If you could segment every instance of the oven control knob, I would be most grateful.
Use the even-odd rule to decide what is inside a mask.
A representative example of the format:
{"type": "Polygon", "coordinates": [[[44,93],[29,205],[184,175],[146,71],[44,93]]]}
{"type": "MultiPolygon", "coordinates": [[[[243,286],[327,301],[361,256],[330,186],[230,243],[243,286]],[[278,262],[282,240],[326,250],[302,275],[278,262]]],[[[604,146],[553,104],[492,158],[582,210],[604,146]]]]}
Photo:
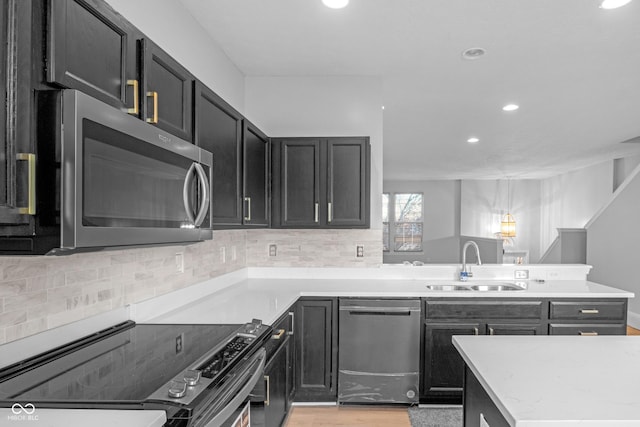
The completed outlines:
{"type": "Polygon", "coordinates": [[[189,386],[194,386],[199,382],[200,376],[200,371],[194,370],[188,370],[185,374],[184,379],[185,383],[189,386]]]}
{"type": "Polygon", "coordinates": [[[181,398],[185,395],[187,387],[187,383],[182,381],[172,381],[169,388],[168,393],[169,397],[174,398],[181,398]]]}

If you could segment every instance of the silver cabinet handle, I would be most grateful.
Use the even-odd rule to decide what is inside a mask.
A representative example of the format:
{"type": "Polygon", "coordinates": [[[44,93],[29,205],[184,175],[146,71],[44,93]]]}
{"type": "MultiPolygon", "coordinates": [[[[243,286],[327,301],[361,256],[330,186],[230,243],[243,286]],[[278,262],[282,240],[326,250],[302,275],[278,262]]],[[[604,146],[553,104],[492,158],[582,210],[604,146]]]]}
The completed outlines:
{"type": "Polygon", "coordinates": [[[479,335],[479,329],[476,327],[474,327],[474,333],[475,335],[479,335]]]}
{"type": "Polygon", "coordinates": [[[288,335],[294,335],[294,320],[295,320],[294,316],[294,312],[289,312],[288,314],[290,317],[291,318],[290,329],[288,333],[288,335]]]}
{"type": "Polygon", "coordinates": [[[202,194],[200,206],[197,217],[195,219],[194,224],[198,227],[202,224],[208,212],[209,208],[209,199],[210,201],[208,179],[203,167],[198,163],[194,163],[197,174],[199,181],[200,190],[202,194]]]}
{"type": "Polygon", "coordinates": [[[248,216],[247,214],[244,218],[245,221],[251,221],[251,198],[249,197],[244,197],[244,200],[247,204],[247,210],[248,216]]]}
{"type": "Polygon", "coordinates": [[[490,326],[489,331],[489,335],[494,335],[494,328],[491,328],[490,326]]]}
{"type": "Polygon", "coordinates": [[[265,405],[268,406],[270,405],[270,379],[268,375],[265,375],[264,378],[266,382],[266,396],[265,405]]]}
{"type": "Polygon", "coordinates": [[[327,205],[328,211],[328,222],[331,222],[332,220],[332,203],[330,202],[328,202],[328,207],[327,205]]]}
{"type": "Polygon", "coordinates": [[[583,314],[599,314],[599,310],[597,309],[580,309],[580,313],[583,314]]]}
{"type": "Polygon", "coordinates": [[[193,172],[195,169],[196,162],[193,162],[187,171],[183,187],[183,201],[187,217],[191,223],[195,225],[195,218],[191,209],[189,201],[189,193],[194,177],[193,172]]]}
{"type": "Polygon", "coordinates": [[[318,203],[315,203],[315,211],[314,222],[318,223],[319,219],[318,213],[319,205],[318,203]]]}
{"type": "Polygon", "coordinates": [[[586,332],[579,331],[579,335],[582,336],[598,336],[598,333],[594,331],[586,332]]]}

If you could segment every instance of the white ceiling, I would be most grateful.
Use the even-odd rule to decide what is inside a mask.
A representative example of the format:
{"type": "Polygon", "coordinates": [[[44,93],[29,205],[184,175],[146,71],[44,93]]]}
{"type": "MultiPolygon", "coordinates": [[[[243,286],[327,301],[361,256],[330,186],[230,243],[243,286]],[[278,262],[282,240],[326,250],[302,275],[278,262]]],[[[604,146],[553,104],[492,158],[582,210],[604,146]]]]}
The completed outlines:
{"type": "Polygon", "coordinates": [[[328,9],[318,0],[180,0],[246,76],[379,75],[384,81],[384,179],[541,178],[629,154],[640,153],[640,144],[620,142],[640,135],[640,0],[616,10],[600,10],[598,0],[354,0],[343,10],[328,9]],[[462,60],[461,52],[472,47],[483,47],[488,54],[474,61],[462,60]],[[511,101],[522,106],[517,112],[506,113],[500,108],[511,101]],[[475,135],[481,142],[472,146],[465,141],[475,135]]]}

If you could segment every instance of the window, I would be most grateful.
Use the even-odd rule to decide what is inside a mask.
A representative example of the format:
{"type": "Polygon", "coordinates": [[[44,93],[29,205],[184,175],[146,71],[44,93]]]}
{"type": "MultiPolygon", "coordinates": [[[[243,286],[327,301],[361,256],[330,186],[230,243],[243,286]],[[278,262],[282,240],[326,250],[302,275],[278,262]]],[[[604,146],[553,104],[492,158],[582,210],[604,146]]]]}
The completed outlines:
{"type": "Polygon", "coordinates": [[[382,215],[383,221],[383,246],[385,251],[404,252],[420,252],[423,248],[422,244],[423,228],[423,197],[422,193],[395,193],[391,194],[385,193],[383,196],[382,205],[383,211],[382,215]],[[393,227],[389,226],[393,220],[393,227]],[[392,213],[394,218],[390,218],[392,213]]]}

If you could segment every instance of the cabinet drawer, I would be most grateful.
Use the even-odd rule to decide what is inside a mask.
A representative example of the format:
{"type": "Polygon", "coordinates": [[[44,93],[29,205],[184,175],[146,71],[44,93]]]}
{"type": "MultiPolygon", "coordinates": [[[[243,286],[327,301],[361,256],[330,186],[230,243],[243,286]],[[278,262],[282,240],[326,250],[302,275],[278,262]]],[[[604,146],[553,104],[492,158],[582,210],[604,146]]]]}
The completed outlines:
{"type": "Polygon", "coordinates": [[[549,335],[583,335],[587,336],[592,335],[626,335],[626,324],[603,324],[549,324],[549,335]]]}
{"type": "Polygon", "coordinates": [[[265,344],[265,349],[267,353],[267,360],[270,360],[271,356],[284,344],[292,333],[292,320],[293,318],[291,309],[280,318],[273,324],[273,330],[270,339],[265,344]]]}
{"type": "Polygon", "coordinates": [[[471,318],[480,319],[540,319],[542,316],[542,311],[543,305],[541,301],[515,301],[511,300],[497,301],[481,301],[463,300],[439,301],[425,300],[425,317],[429,319],[467,319],[471,318]]]}
{"type": "Polygon", "coordinates": [[[626,305],[624,301],[612,301],[608,302],[596,301],[592,302],[586,301],[550,301],[550,319],[560,319],[583,320],[587,319],[610,320],[624,320],[626,313],[626,305]]]}

